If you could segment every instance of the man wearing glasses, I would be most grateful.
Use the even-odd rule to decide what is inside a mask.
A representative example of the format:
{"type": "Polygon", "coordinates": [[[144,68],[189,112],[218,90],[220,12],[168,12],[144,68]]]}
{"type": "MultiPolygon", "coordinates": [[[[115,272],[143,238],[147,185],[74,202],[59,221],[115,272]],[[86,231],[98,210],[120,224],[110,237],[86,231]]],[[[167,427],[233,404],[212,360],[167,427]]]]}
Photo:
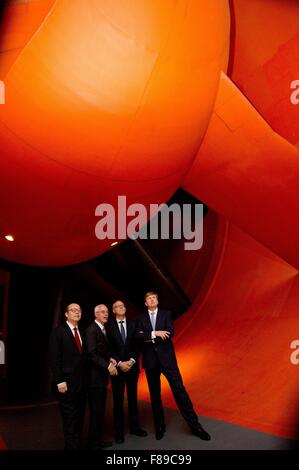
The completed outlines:
{"type": "Polygon", "coordinates": [[[85,381],[85,348],[83,335],[77,326],[81,318],[81,307],[75,303],[68,305],[65,312],[66,322],[53,331],[50,338],[50,356],[51,364],[55,381],[59,395],[60,408],[63,424],[65,446],[65,450],[78,450],[80,434],[83,426],[86,396],[85,381]]]}
{"type": "Polygon", "coordinates": [[[130,432],[132,434],[141,437],[147,436],[147,432],[140,428],[139,423],[137,400],[137,386],[139,374],[138,353],[136,346],[135,331],[135,321],[126,318],[126,308],[124,304],[120,299],[113,303],[113,312],[115,316],[109,323],[107,329],[109,340],[112,347],[113,355],[117,362],[118,375],[111,377],[113,396],[113,401],[115,436],[116,443],[120,444],[124,442],[124,397],[125,387],[127,391],[130,432]]]}

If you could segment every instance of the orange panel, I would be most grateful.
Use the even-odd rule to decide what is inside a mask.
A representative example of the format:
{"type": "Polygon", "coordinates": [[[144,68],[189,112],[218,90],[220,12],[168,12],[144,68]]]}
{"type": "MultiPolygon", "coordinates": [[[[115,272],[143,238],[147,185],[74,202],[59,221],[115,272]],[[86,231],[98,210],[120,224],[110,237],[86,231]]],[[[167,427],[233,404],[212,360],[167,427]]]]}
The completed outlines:
{"type": "Polygon", "coordinates": [[[7,3],[1,23],[0,48],[0,79],[3,80],[6,74],[24,47],[41,25],[50,11],[56,0],[27,0],[26,2],[22,1],[21,2],[9,1],[7,3]]]}
{"type": "Polygon", "coordinates": [[[274,129],[293,144],[299,144],[299,105],[292,105],[290,98],[292,91],[290,86],[293,81],[299,79],[299,2],[295,0],[286,0],[282,1],[272,0],[233,0],[231,4],[233,12],[233,43],[231,53],[231,65],[232,79],[274,129]]]}
{"type": "Polygon", "coordinates": [[[225,216],[294,266],[299,267],[299,252],[297,248],[299,228],[299,203],[298,192],[299,170],[299,151],[273,131],[227,77],[223,73],[214,113],[208,130],[197,156],[184,184],[184,188],[196,196],[217,212],[225,216]]]}
{"type": "MultiPolygon", "coordinates": [[[[0,196],[4,203],[1,210],[0,237],[7,233],[15,234],[16,241],[13,248],[0,240],[0,256],[24,263],[44,265],[60,265],[78,262],[95,256],[106,250],[110,243],[95,240],[94,229],[96,221],[94,214],[96,206],[102,202],[115,204],[117,195],[128,195],[129,202],[150,203],[165,202],[179,186],[196,153],[207,128],[217,92],[220,72],[227,64],[229,48],[229,9],[227,0],[187,0],[155,2],[151,0],[112,0],[77,0],[67,1],[57,0],[41,26],[26,44],[5,76],[6,104],[0,107],[0,137],[2,157],[0,196]]],[[[14,39],[17,44],[22,43],[23,37],[14,39]]]]}
{"type": "MultiPolygon", "coordinates": [[[[292,351],[290,345],[293,340],[299,340],[298,325],[299,282],[298,271],[274,255],[235,226],[230,224],[226,232],[219,231],[218,235],[223,251],[218,253],[218,267],[211,266],[213,274],[209,286],[205,285],[204,292],[198,284],[198,296],[191,308],[175,322],[175,346],[184,382],[198,413],[258,430],[292,438],[298,436],[298,366],[292,364],[290,358],[292,351]]],[[[163,400],[166,406],[176,407],[168,385],[163,381],[163,400]]],[[[149,399],[145,377],[143,375],[140,385],[140,398],[149,399]]]]}

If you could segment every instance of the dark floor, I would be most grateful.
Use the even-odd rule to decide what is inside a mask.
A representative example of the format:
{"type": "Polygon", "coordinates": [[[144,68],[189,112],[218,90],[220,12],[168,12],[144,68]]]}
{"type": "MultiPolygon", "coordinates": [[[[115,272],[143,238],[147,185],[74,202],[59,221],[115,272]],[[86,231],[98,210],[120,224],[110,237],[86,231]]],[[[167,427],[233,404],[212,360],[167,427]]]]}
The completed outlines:
{"type": "MultiPolygon", "coordinates": [[[[108,450],[152,450],[156,449],[163,450],[286,450],[297,448],[297,442],[281,438],[276,436],[255,431],[242,427],[204,417],[199,420],[212,436],[212,440],[208,442],[202,441],[190,433],[184,421],[176,410],[165,409],[167,429],[164,438],[158,442],[155,438],[150,407],[148,403],[140,402],[140,413],[142,426],[150,433],[145,439],[127,434],[125,438],[125,444],[115,445],[108,450]]],[[[5,408],[0,409],[0,434],[4,439],[8,448],[12,450],[54,450],[63,448],[62,428],[57,403],[47,404],[45,403],[41,405],[23,407],[5,408]]],[[[107,416],[106,421],[106,439],[113,440],[113,432],[111,420],[107,416]]],[[[86,440],[88,423],[86,418],[82,442],[82,448],[86,448],[86,440]]],[[[108,397],[107,410],[111,409],[111,398],[110,393],[108,397]]]]}

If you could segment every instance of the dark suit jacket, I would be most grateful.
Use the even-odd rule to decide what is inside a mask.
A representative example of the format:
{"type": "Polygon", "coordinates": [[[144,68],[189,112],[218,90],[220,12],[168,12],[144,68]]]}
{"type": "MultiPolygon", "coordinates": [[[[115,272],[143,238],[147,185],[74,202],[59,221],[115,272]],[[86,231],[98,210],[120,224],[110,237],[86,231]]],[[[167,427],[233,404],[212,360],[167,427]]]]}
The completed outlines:
{"type": "Polygon", "coordinates": [[[109,341],[111,345],[113,358],[115,358],[117,362],[122,361],[127,361],[132,358],[136,361],[128,373],[139,373],[138,355],[139,356],[137,344],[137,341],[135,337],[136,329],[136,321],[126,319],[127,331],[126,342],[124,343],[120,333],[116,318],[112,318],[107,325],[107,330],[109,341]]]}
{"type": "Polygon", "coordinates": [[[109,379],[109,373],[108,368],[109,364],[109,360],[112,355],[111,348],[107,337],[102,332],[101,328],[94,321],[87,329],[85,334],[86,340],[86,345],[88,364],[88,383],[89,387],[107,386],[109,379]]]}
{"type": "Polygon", "coordinates": [[[137,319],[136,332],[135,337],[141,342],[142,358],[142,364],[145,369],[149,369],[161,366],[166,369],[170,370],[177,367],[177,363],[173,344],[171,338],[174,333],[174,326],[170,311],[162,310],[158,309],[155,328],[156,331],[161,330],[170,331],[170,336],[168,339],[164,340],[158,337],[153,341],[151,339],[152,327],[148,312],[147,311],[141,314],[137,319]]]}
{"type": "Polygon", "coordinates": [[[74,336],[67,323],[65,323],[53,330],[50,337],[50,360],[55,382],[57,384],[65,382],[69,385],[76,385],[83,384],[85,368],[85,350],[84,337],[83,333],[79,330],[82,341],[82,345],[83,351],[80,353],[76,344],[74,336]]]}

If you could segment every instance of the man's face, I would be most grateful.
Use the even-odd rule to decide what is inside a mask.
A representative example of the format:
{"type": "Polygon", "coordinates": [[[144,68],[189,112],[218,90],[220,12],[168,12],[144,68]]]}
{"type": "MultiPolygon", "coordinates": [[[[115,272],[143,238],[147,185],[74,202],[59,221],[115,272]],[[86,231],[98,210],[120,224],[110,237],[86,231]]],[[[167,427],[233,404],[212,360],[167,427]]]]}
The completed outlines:
{"type": "Polygon", "coordinates": [[[66,317],[69,322],[72,322],[77,323],[81,318],[82,313],[81,308],[78,304],[73,303],[68,306],[66,311],[65,314],[66,317]]]}
{"type": "Polygon", "coordinates": [[[126,313],[126,308],[123,302],[121,301],[116,301],[113,305],[113,310],[114,314],[118,317],[124,317],[126,313]]]}
{"type": "Polygon", "coordinates": [[[106,305],[101,304],[95,308],[95,318],[103,325],[107,323],[109,315],[108,309],[106,305]]]}
{"type": "Polygon", "coordinates": [[[157,296],[153,294],[146,297],[145,304],[147,307],[148,308],[154,310],[157,308],[158,304],[158,300],[157,296]]]}

